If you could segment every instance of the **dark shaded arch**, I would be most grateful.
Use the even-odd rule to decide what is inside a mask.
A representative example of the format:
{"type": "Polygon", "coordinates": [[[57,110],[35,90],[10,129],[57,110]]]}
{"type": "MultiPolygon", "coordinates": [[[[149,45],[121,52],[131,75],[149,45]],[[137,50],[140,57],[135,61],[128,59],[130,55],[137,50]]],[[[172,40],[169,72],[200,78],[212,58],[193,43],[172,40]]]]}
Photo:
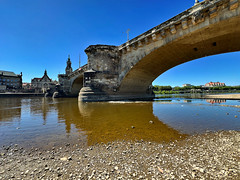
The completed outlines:
{"type": "Polygon", "coordinates": [[[72,96],[76,96],[77,97],[80,91],[80,90],[83,86],[83,75],[82,75],[80,76],[79,76],[75,79],[73,81],[71,87],[71,94],[72,96]]]}

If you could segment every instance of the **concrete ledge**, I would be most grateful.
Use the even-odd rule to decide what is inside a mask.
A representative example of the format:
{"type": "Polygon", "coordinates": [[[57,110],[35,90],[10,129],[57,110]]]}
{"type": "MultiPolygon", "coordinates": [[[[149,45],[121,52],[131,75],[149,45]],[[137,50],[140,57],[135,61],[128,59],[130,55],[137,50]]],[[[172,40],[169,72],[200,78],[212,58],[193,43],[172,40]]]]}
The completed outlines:
{"type": "Polygon", "coordinates": [[[44,97],[44,93],[0,93],[0,98],[5,97],[36,97],[36,96],[40,97],[44,97]]]}
{"type": "Polygon", "coordinates": [[[78,98],[79,101],[84,102],[95,102],[112,101],[152,101],[155,97],[156,96],[150,95],[146,96],[145,94],[144,96],[138,95],[102,95],[100,96],[83,96],[78,98]]]}

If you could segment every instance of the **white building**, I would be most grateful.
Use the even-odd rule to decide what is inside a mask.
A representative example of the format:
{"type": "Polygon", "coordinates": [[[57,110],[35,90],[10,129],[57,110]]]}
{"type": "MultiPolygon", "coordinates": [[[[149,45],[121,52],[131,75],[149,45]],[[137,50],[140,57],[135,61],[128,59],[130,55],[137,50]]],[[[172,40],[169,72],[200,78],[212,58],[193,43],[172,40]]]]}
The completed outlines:
{"type": "Polygon", "coordinates": [[[186,87],[192,87],[192,85],[190,84],[184,84],[181,86],[186,87]]]}

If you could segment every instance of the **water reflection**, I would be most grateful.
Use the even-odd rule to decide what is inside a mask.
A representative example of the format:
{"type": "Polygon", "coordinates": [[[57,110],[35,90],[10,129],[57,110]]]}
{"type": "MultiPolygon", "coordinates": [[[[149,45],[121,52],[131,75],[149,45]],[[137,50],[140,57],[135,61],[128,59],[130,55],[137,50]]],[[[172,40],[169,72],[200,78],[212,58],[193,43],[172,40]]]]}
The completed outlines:
{"type": "Polygon", "coordinates": [[[39,99],[30,99],[30,112],[32,116],[39,116],[43,121],[43,125],[46,125],[47,121],[48,113],[52,111],[53,107],[54,106],[51,106],[50,100],[47,98],[43,98],[39,99]]]}
{"type": "Polygon", "coordinates": [[[101,142],[107,143],[108,142],[118,140],[150,140],[158,142],[174,140],[184,136],[184,135],[162,123],[157,117],[153,115],[153,107],[151,102],[147,103],[83,103],[79,102],[77,107],[75,103],[69,101],[65,103],[57,103],[58,113],[59,118],[64,119],[60,122],[66,124],[66,132],[71,134],[71,130],[72,124],[80,132],[84,132],[87,136],[87,141],[88,145],[90,145],[101,142]]]}
{"type": "Polygon", "coordinates": [[[218,103],[216,104],[226,103],[226,100],[222,99],[207,99],[206,102],[213,104],[218,103]]]}
{"type": "MultiPolygon", "coordinates": [[[[58,123],[64,123],[65,125],[65,129],[67,134],[71,133],[71,131],[72,125],[76,125],[72,122],[80,122],[82,118],[81,112],[80,114],[79,111],[77,104],[78,101],[75,99],[55,99],[54,102],[55,102],[54,104],[57,111],[58,119],[58,123]]],[[[81,131],[81,129],[78,130],[81,131]]]]}
{"type": "Polygon", "coordinates": [[[0,125],[6,124],[6,123],[14,121],[19,121],[21,116],[21,113],[22,99],[18,98],[1,98],[0,101],[0,125]]]}
{"type": "Polygon", "coordinates": [[[39,98],[0,98],[0,145],[15,144],[22,144],[25,146],[37,145],[51,143],[58,141],[57,139],[62,139],[66,140],[65,135],[65,131],[62,131],[62,127],[57,126],[57,120],[56,115],[57,113],[56,108],[51,99],[39,98]]]}
{"type": "Polygon", "coordinates": [[[87,132],[88,136],[88,141],[90,145],[97,142],[106,142],[118,140],[149,140],[158,142],[167,141],[178,139],[182,136],[183,138],[183,134],[181,134],[177,131],[163,123],[153,114],[153,106],[151,102],[150,103],[144,102],[146,103],[78,103],[79,111],[83,116],[82,122],[77,121],[73,122],[77,127],[87,132]]]}
{"type": "Polygon", "coordinates": [[[221,101],[215,101],[225,103],[224,105],[214,104],[209,104],[209,102],[203,99],[192,99],[190,104],[186,99],[180,99],[182,100],[177,99],[172,101],[171,103],[161,102],[158,101],[153,103],[154,113],[162,122],[179,131],[183,133],[191,134],[202,133],[207,131],[230,130],[240,130],[240,120],[239,116],[240,111],[239,106],[240,108],[240,102],[232,100],[225,101],[227,102],[221,101]]]}
{"type": "Polygon", "coordinates": [[[30,145],[46,144],[50,145],[62,144],[68,142],[73,142],[86,144],[90,145],[101,142],[105,143],[117,140],[148,140],[157,142],[168,141],[182,138],[189,134],[205,132],[207,130],[216,130],[226,129],[239,130],[240,126],[240,122],[238,117],[240,117],[240,110],[235,107],[240,105],[240,101],[214,101],[214,105],[210,104],[212,101],[189,99],[184,99],[179,98],[162,98],[152,102],[140,102],[80,103],[75,99],[28,98],[0,98],[0,146],[9,143],[15,143],[22,144],[26,143],[30,145]],[[225,103],[223,107],[217,103],[225,103]]]}

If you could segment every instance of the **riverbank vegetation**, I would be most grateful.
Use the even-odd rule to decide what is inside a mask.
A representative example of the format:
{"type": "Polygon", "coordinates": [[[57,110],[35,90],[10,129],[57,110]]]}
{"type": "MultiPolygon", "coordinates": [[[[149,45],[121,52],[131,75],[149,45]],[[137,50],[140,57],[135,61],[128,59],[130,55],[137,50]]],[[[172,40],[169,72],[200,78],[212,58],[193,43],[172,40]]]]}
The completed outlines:
{"type": "Polygon", "coordinates": [[[240,86],[228,86],[216,87],[212,87],[194,86],[176,87],[166,86],[162,86],[156,85],[154,86],[153,87],[153,92],[156,94],[171,94],[188,93],[240,93],[240,86]]]}

